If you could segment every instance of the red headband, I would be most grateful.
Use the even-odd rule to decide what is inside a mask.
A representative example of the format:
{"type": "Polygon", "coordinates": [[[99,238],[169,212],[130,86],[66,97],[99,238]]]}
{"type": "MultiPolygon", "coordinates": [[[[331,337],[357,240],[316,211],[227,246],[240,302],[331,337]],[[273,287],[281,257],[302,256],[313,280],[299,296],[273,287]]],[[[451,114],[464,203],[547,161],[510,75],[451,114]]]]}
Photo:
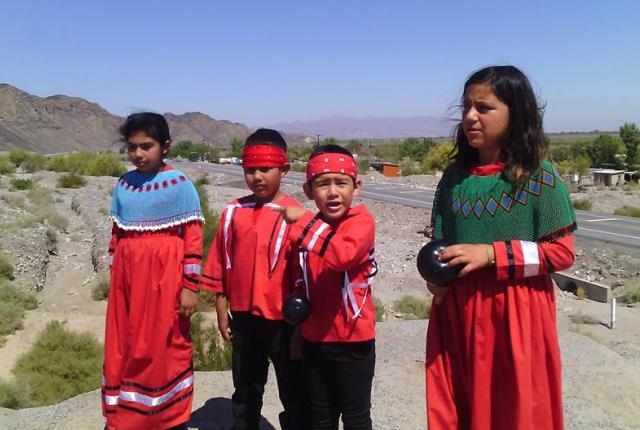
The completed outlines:
{"type": "Polygon", "coordinates": [[[341,173],[350,176],[356,181],[358,174],[358,168],[352,156],[340,153],[323,153],[313,157],[307,162],[306,175],[307,182],[311,182],[316,176],[326,173],[341,173]]]}
{"type": "Polygon", "coordinates": [[[243,152],[243,166],[248,168],[269,167],[280,167],[289,162],[286,153],[282,148],[271,145],[263,144],[253,145],[245,146],[243,152]]]}

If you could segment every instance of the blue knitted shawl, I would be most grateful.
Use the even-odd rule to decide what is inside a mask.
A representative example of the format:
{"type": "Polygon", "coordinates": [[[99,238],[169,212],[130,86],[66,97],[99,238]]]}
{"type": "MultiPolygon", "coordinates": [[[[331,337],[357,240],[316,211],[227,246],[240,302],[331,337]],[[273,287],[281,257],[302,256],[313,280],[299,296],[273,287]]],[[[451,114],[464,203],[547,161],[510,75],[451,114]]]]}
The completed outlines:
{"type": "Polygon", "coordinates": [[[141,173],[137,171],[131,171],[121,176],[113,191],[111,218],[121,229],[141,231],[157,230],[186,223],[195,220],[205,221],[200,206],[199,198],[194,186],[185,174],[175,169],[154,173],[141,173]]]}

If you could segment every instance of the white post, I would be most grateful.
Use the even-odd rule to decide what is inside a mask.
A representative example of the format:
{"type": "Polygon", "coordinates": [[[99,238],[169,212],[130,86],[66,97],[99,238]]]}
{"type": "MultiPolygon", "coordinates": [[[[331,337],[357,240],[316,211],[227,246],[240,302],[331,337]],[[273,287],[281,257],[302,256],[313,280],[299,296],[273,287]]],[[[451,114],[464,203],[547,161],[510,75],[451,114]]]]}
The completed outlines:
{"type": "Polygon", "coordinates": [[[609,329],[613,329],[615,325],[616,313],[616,299],[614,296],[611,300],[610,315],[610,320],[609,329]]]}

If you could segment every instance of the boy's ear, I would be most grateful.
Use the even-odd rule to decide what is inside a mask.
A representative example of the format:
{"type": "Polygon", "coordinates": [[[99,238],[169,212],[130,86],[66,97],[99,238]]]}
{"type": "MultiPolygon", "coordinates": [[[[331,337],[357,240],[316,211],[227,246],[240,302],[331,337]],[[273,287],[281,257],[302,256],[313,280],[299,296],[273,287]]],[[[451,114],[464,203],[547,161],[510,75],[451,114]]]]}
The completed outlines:
{"type": "Polygon", "coordinates": [[[362,183],[361,183],[360,179],[358,179],[354,181],[354,189],[353,196],[358,196],[362,187],[362,183]]]}
{"type": "Polygon", "coordinates": [[[280,168],[281,174],[281,178],[285,176],[290,170],[291,166],[290,163],[284,163],[280,168]]]}
{"type": "Polygon", "coordinates": [[[313,196],[311,188],[311,186],[309,183],[305,182],[303,185],[303,189],[305,194],[309,200],[313,200],[313,196]]]}

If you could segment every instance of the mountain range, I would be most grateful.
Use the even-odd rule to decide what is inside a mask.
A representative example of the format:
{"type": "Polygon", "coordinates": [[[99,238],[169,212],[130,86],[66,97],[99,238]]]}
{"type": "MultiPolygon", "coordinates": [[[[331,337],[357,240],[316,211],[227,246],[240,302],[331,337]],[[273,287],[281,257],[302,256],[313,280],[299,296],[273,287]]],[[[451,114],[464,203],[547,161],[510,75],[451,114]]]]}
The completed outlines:
{"type": "Polygon", "coordinates": [[[297,133],[309,135],[316,138],[319,133],[321,139],[333,137],[339,140],[350,140],[383,139],[417,137],[447,137],[451,135],[455,122],[449,119],[430,116],[393,117],[367,117],[357,118],[337,115],[310,121],[280,122],[271,127],[281,130],[285,130],[290,133],[297,133]]]}
{"type": "MultiPolygon", "coordinates": [[[[120,148],[120,137],[117,130],[125,118],[111,113],[97,104],[78,97],[59,95],[40,97],[28,93],[8,84],[0,84],[0,151],[18,148],[47,154],[80,150],[98,151],[120,148]]],[[[289,145],[311,144],[321,137],[326,138],[332,137],[339,140],[396,138],[430,136],[434,137],[450,135],[453,123],[446,119],[424,116],[389,118],[370,117],[354,118],[343,116],[332,116],[314,121],[283,122],[269,126],[282,132],[289,145]]],[[[254,129],[241,123],[215,119],[206,114],[198,112],[189,112],[181,114],[165,113],[174,142],[189,140],[195,143],[204,143],[217,147],[229,146],[233,138],[244,140],[254,129]]]]}

